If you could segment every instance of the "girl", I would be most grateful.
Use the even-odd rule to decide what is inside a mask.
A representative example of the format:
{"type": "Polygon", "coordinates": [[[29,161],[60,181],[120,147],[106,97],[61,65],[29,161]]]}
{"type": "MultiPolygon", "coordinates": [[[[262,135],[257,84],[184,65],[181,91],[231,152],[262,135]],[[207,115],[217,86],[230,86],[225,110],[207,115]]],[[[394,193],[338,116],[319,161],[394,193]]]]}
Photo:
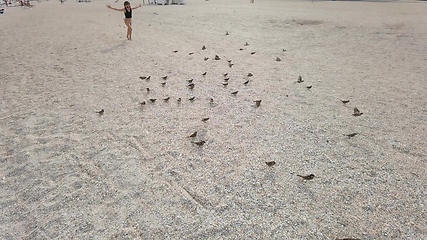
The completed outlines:
{"type": "Polygon", "coordinates": [[[110,5],[107,5],[107,7],[113,10],[120,11],[124,12],[125,16],[124,22],[127,27],[127,39],[130,40],[131,40],[132,30],[132,10],[136,9],[142,6],[141,4],[136,7],[131,7],[130,3],[127,1],[125,1],[124,4],[124,8],[120,9],[111,7],[110,5]]]}

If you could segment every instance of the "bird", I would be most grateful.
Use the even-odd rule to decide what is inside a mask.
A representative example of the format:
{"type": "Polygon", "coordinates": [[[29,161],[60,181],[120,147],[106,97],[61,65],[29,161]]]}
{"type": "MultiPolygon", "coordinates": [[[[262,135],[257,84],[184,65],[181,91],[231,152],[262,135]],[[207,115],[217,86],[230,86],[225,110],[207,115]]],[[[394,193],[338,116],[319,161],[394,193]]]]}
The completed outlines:
{"type": "Polygon", "coordinates": [[[245,46],[249,46],[249,43],[247,42],[243,45],[245,46]]]}
{"type": "Polygon", "coordinates": [[[359,133],[353,133],[349,134],[343,134],[346,136],[350,138],[355,136],[359,133]]]}
{"type": "Polygon", "coordinates": [[[266,161],[268,162],[264,162],[268,165],[266,166],[270,166],[270,167],[276,164],[276,162],[274,161],[266,161]]]}
{"type": "Polygon", "coordinates": [[[237,95],[238,91],[233,91],[235,92],[231,92],[232,95],[237,95]]]}
{"type": "Polygon", "coordinates": [[[192,97],[187,100],[194,101],[195,97],[192,97]]]}
{"type": "Polygon", "coordinates": [[[188,136],[190,138],[196,137],[197,135],[197,131],[188,136]]]}
{"type": "Polygon", "coordinates": [[[178,98],[177,101],[179,104],[181,102],[181,98],[178,98]]]}
{"type": "Polygon", "coordinates": [[[229,32],[227,30],[225,35],[229,35],[229,32]]]}
{"type": "Polygon", "coordinates": [[[166,82],[162,82],[161,85],[164,86],[166,85],[166,82]]]}
{"type": "Polygon", "coordinates": [[[188,79],[187,81],[188,83],[192,83],[194,79],[188,79]]]}
{"type": "Polygon", "coordinates": [[[220,60],[220,57],[217,55],[216,54],[214,59],[216,60],[220,60]]]}
{"type": "Polygon", "coordinates": [[[232,68],[234,64],[230,63],[229,64],[228,66],[231,68],[232,68]]]}
{"type": "Polygon", "coordinates": [[[150,102],[154,103],[156,100],[157,99],[149,99],[150,102]]]}
{"type": "Polygon", "coordinates": [[[205,72],[201,74],[204,76],[208,73],[205,71],[205,72]]]}
{"type": "Polygon", "coordinates": [[[364,113],[360,112],[355,106],[353,116],[360,116],[364,113]]]}
{"type": "Polygon", "coordinates": [[[205,144],[207,142],[202,140],[201,141],[193,142],[191,143],[197,144],[195,145],[201,146],[205,144]]]}
{"type": "Polygon", "coordinates": [[[177,53],[178,51],[179,50],[174,50],[173,53],[177,53]]]}
{"type": "Polygon", "coordinates": [[[194,53],[195,52],[190,52],[189,55],[193,55],[194,53]]]}
{"type": "Polygon", "coordinates": [[[298,81],[297,79],[296,83],[300,83],[304,82],[301,75],[298,77],[298,81]]]}
{"type": "Polygon", "coordinates": [[[228,63],[231,63],[233,61],[231,60],[227,60],[228,63]]]}
{"type": "Polygon", "coordinates": [[[146,76],[146,80],[148,80],[152,77],[151,76],[148,76],[147,78],[146,76]]]}
{"type": "Polygon", "coordinates": [[[312,85],[310,85],[305,87],[308,89],[311,89],[312,87],[312,85]]]}
{"type": "Polygon", "coordinates": [[[248,73],[247,75],[248,77],[252,77],[254,75],[252,73],[248,73]]]}
{"type": "Polygon", "coordinates": [[[255,106],[258,107],[260,106],[262,100],[255,100],[254,103],[255,101],[255,106]]]}
{"type": "Polygon", "coordinates": [[[144,80],[148,77],[144,76],[141,76],[139,78],[142,80],[144,80]]]}
{"type": "Polygon", "coordinates": [[[224,73],[223,76],[226,77],[227,77],[228,73],[224,73]]]}
{"type": "Polygon", "coordinates": [[[169,77],[167,76],[163,76],[162,79],[165,80],[169,77]]]}
{"type": "Polygon", "coordinates": [[[103,115],[104,113],[104,109],[99,110],[101,111],[96,111],[96,113],[100,114],[98,115],[103,115]]]}
{"type": "Polygon", "coordinates": [[[210,118],[208,116],[207,118],[203,118],[202,120],[203,122],[207,122],[210,118]]]}
{"type": "Polygon", "coordinates": [[[278,61],[278,62],[282,60],[278,57],[276,57],[276,61],[278,61]]]}
{"type": "Polygon", "coordinates": [[[249,80],[247,80],[242,84],[247,85],[249,82],[249,80]]]}
{"type": "Polygon", "coordinates": [[[225,88],[228,84],[228,82],[223,82],[222,84],[225,88]]]}
{"type": "Polygon", "coordinates": [[[147,87],[146,90],[148,92],[150,92],[150,88],[147,87]]]}
{"type": "Polygon", "coordinates": [[[342,103],[345,104],[350,102],[350,100],[341,100],[342,103]]]}
{"type": "Polygon", "coordinates": [[[305,176],[300,175],[296,175],[304,179],[305,180],[311,180],[316,176],[314,174],[310,174],[305,176]]]}
{"type": "Polygon", "coordinates": [[[215,102],[214,101],[213,97],[212,99],[211,97],[209,101],[211,102],[209,103],[211,103],[215,102]]]}
{"type": "Polygon", "coordinates": [[[241,51],[245,49],[241,48],[239,50],[241,51]]]}
{"type": "Polygon", "coordinates": [[[206,61],[210,58],[208,57],[206,57],[205,56],[204,61],[206,61]]]}
{"type": "Polygon", "coordinates": [[[205,50],[206,48],[205,44],[204,46],[203,44],[202,50],[205,50]]]}
{"type": "Polygon", "coordinates": [[[167,97],[163,99],[163,100],[167,102],[170,98],[171,97],[167,97]]]}
{"type": "Polygon", "coordinates": [[[231,78],[228,77],[223,80],[226,81],[227,81],[231,78]]]}
{"type": "Polygon", "coordinates": [[[282,52],[286,52],[286,49],[282,49],[282,52]]]}
{"type": "Polygon", "coordinates": [[[144,101],[140,102],[140,105],[146,105],[146,103],[147,102],[144,101]]]}
{"type": "Polygon", "coordinates": [[[251,52],[251,55],[253,55],[257,52],[251,52]]]}
{"type": "Polygon", "coordinates": [[[189,88],[189,89],[193,89],[195,85],[194,83],[189,83],[191,84],[187,85],[189,88]]]}

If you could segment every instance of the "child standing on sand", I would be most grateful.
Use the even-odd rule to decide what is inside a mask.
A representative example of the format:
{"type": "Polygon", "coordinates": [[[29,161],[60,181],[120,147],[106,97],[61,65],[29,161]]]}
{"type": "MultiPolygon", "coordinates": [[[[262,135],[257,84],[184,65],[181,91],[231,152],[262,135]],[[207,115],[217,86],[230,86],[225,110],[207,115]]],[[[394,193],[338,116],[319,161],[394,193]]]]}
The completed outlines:
{"type": "Polygon", "coordinates": [[[124,12],[125,16],[124,22],[127,27],[127,39],[130,40],[131,40],[132,30],[132,10],[136,9],[142,6],[141,4],[136,7],[131,7],[130,3],[127,1],[125,1],[124,4],[124,8],[120,9],[111,7],[110,5],[107,5],[107,7],[113,10],[120,11],[124,12]]]}

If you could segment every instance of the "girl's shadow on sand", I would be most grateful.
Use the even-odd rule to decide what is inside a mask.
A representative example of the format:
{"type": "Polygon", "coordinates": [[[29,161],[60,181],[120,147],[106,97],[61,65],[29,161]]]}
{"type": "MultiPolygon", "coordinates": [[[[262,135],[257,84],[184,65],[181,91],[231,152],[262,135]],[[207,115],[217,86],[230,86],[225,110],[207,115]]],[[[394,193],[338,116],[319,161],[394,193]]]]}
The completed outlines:
{"type": "Polygon", "coordinates": [[[125,46],[128,41],[129,40],[122,40],[121,42],[116,45],[115,45],[111,47],[100,51],[102,53],[108,53],[113,51],[117,49],[119,49],[125,46]]]}

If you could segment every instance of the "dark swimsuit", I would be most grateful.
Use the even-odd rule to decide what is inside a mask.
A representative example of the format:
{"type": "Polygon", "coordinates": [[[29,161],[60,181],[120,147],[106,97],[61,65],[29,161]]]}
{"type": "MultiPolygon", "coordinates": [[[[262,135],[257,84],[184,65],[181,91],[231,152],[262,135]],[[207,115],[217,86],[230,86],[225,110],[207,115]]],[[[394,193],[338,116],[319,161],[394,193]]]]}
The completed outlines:
{"type": "Polygon", "coordinates": [[[131,19],[132,17],[132,9],[131,9],[128,11],[125,7],[125,14],[124,12],[125,16],[126,19],[131,19]]]}

